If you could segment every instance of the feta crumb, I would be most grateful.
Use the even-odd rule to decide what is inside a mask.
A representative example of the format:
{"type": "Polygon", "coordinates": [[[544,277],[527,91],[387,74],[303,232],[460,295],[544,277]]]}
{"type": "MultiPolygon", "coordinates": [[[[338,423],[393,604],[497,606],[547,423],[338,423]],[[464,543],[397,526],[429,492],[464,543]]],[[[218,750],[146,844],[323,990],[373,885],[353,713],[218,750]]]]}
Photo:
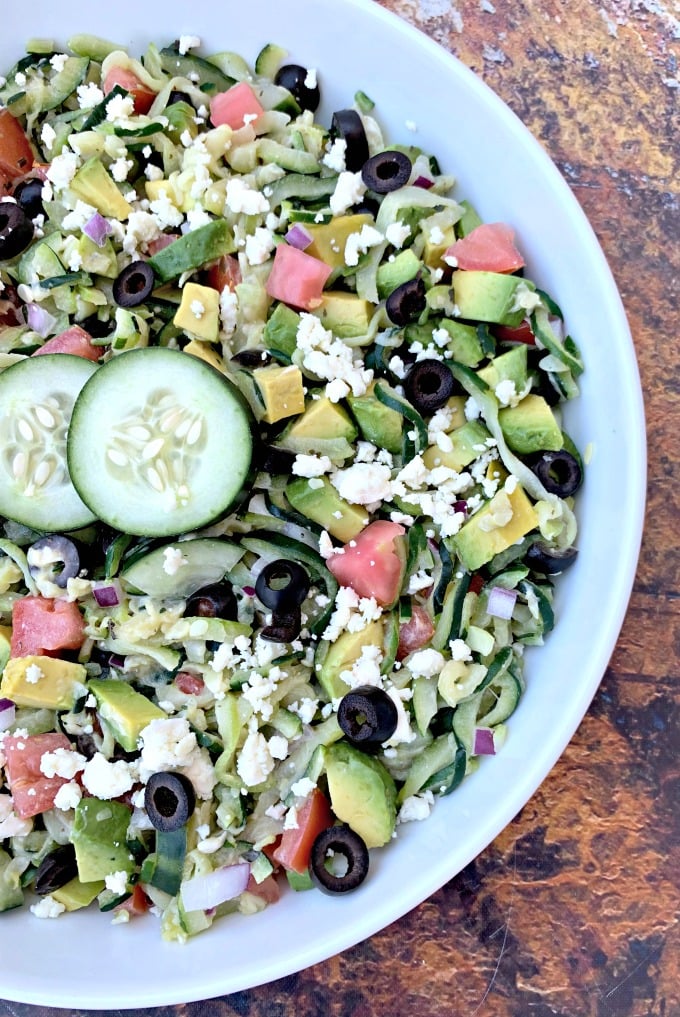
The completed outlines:
{"type": "Polygon", "coordinates": [[[347,143],[345,139],[338,137],[332,141],[322,159],[322,162],[331,169],[338,173],[343,172],[346,168],[346,164],[345,159],[346,155],[347,143]]]}
{"type": "Polygon", "coordinates": [[[56,133],[52,126],[46,121],[42,124],[40,138],[47,151],[51,151],[56,137],[56,133]]]}
{"type": "Polygon", "coordinates": [[[122,95],[116,94],[111,96],[106,105],[106,119],[110,122],[115,122],[119,120],[125,120],[132,116],[134,112],[134,98],[129,95],[122,95]]]}
{"type": "Polygon", "coordinates": [[[50,59],[50,64],[58,74],[63,70],[69,58],[67,54],[63,53],[55,53],[50,59]]]}
{"type": "Polygon", "coordinates": [[[97,752],[86,764],[83,770],[82,777],[83,786],[95,797],[107,800],[120,797],[131,789],[136,781],[136,766],[123,760],[109,761],[101,752],[97,752]]]}
{"type": "Polygon", "coordinates": [[[291,785],[291,791],[296,797],[305,798],[309,796],[316,787],[316,783],[307,777],[303,777],[291,785]]]}
{"type": "Polygon", "coordinates": [[[79,107],[84,110],[91,109],[103,102],[104,98],[104,92],[93,82],[85,84],[82,84],[77,87],[76,92],[79,107]]]}
{"type": "Polygon", "coordinates": [[[405,241],[411,234],[411,230],[410,226],[406,225],[400,220],[389,224],[385,232],[385,239],[393,246],[400,249],[405,241]]]}
{"type": "Polygon", "coordinates": [[[198,299],[194,299],[190,305],[190,309],[192,314],[196,319],[200,320],[204,316],[205,312],[205,307],[203,303],[198,299]]]}
{"type": "Polygon", "coordinates": [[[180,55],[185,55],[190,51],[188,50],[199,48],[201,44],[201,40],[199,37],[190,35],[182,35],[179,40],[178,51],[180,55]]]}
{"type": "Polygon", "coordinates": [[[25,669],[25,680],[30,684],[35,684],[44,677],[44,673],[40,667],[36,663],[32,663],[25,669]]]}
{"type": "Polygon", "coordinates": [[[434,802],[433,792],[428,790],[417,795],[411,796],[405,799],[399,811],[397,818],[397,823],[404,823],[414,821],[422,821],[428,818],[432,809],[434,802]]]}
{"type": "Polygon", "coordinates": [[[123,870],[119,870],[105,876],[105,884],[106,888],[117,896],[121,896],[127,892],[127,872],[123,870]]]}
{"type": "Polygon", "coordinates": [[[40,760],[40,770],[47,778],[59,777],[71,781],[79,772],[83,770],[87,762],[86,757],[76,751],[60,747],[52,751],[43,753],[40,760]]]}
{"type": "Polygon", "coordinates": [[[333,465],[329,457],[324,455],[320,456],[312,454],[306,454],[298,453],[292,467],[292,473],[297,476],[309,478],[318,477],[331,471],[333,465]]]}
{"type": "Polygon", "coordinates": [[[56,900],[49,894],[42,897],[38,902],[31,905],[29,910],[37,917],[43,919],[54,919],[66,911],[65,905],[56,900]]]}
{"type": "Polygon", "coordinates": [[[354,464],[346,469],[337,471],[331,478],[331,482],[342,498],[354,504],[369,505],[389,499],[391,495],[391,472],[388,467],[378,463],[364,463],[360,462],[354,464]]]}
{"type": "MultiPolygon", "coordinates": [[[[183,567],[188,565],[188,560],[179,547],[166,547],[163,552],[164,561],[163,564],[163,571],[169,575],[174,575],[183,567]]],[[[192,312],[193,310],[193,303],[198,303],[195,300],[192,304],[192,312]]],[[[200,317],[200,315],[195,316],[200,317]]]]}
{"type": "Polygon", "coordinates": [[[370,248],[380,245],[384,240],[383,234],[374,227],[367,224],[363,224],[361,231],[353,233],[348,236],[345,244],[344,259],[347,266],[357,266],[360,254],[365,254],[370,248]]]}
{"type": "Polygon", "coordinates": [[[335,188],[329,202],[333,215],[340,215],[347,211],[351,206],[359,202],[367,190],[360,172],[355,173],[344,170],[339,173],[335,188]]]}
{"type": "Polygon", "coordinates": [[[55,796],[54,800],[54,804],[57,809],[64,811],[75,809],[82,797],[82,791],[80,785],[75,781],[70,781],[60,787],[55,796]]]}
{"type": "Polygon", "coordinates": [[[239,775],[247,787],[253,787],[263,782],[272,771],[275,765],[266,738],[256,727],[250,729],[243,746],[237,758],[236,768],[239,775]]]}
{"type": "Polygon", "coordinates": [[[406,665],[411,673],[416,677],[433,677],[441,672],[445,662],[444,656],[438,651],[431,648],[427,648],[413,653],[408,659],[406,665]]]}

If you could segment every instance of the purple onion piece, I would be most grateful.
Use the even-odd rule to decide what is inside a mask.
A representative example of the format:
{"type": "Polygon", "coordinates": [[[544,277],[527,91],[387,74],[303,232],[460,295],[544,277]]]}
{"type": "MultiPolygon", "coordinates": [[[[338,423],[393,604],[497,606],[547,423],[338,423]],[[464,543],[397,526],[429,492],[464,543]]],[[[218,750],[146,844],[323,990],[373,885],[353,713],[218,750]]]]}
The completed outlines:
{"type": "Polygon", "coordinates": [[[292,246],[300,250],[304,250],[312,243],[313,237],[305,227],[299,223],[294,223],[289,229],[285,236],[286,241],[292,246]]]}
{"type": "Polygon", "coordinates": [[[508,590],[502,587],[496,586],[491,589],[489,594],[487,606],[487,613],[492,616],[507,620],[511,619],[517,598],[517,592],[514,590],[508,590]]]}
{"type": "Polygon", "coordinates": [[[27,323],[31,329],[39,334],[43,339],[50,335],[53,330],[57,320],[44,308],[39,303],[29,303],[27,306],[27,323]]]}
{"type": "Polygon", "coordinates": [[[115,581],[93,584],[92,589],[93,595],[99,607],[113,607],[119,605],[121,601],[121,590],[119,584],[115,581]]]}
{"type": "Polygon", "coordinates": [[[107,220],[97,211],[82,228],[84,233],[99,247],[104,247],[107,237],[113,232],[107,220]]]}
{"type": "Polygon", "coordinates": [[[473,750],[473,755],[495,755],[494,735],[492,728],[476,728],[474,733],[473,750]]]}
{"type": "Polygon", "coordinates": [[[421,175],[420,175],[414,180],[413,185],[424,189],[431,189],[434,185],[434,181],[431,179],[421,175]]]}
{"type": "Polygon", "coordinates": [[[250,874],[250,867],[248,863],[239,863],[232,865],[223,866],[206,875],[195,877],[186,881],[182,884],[181,895],[184,908],[188,911],[209,910],[228,900],[233,899],[246,889],[250,874]]]}
{"type": "Polygon", "coordinates": [[[15,721],[16,713],[16,707],[14,702],[8,699],[4,698],[0,700],[0,731],[7,731],[15,721]]]}

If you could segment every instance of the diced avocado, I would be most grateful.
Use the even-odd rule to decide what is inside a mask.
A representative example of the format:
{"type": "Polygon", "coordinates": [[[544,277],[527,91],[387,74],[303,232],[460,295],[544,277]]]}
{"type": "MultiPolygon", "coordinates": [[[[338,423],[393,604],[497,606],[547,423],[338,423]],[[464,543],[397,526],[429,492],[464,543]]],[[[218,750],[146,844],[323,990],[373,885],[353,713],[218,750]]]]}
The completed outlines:
{"type": "Polygon", "coordinates": [[[64,906],[67,912],[78,910],[91,904],[95,899],[105,888],[105,881],[102,879],[84,883],[77,876],[51,893],[52,897],[64,906]]]}
{"type": "Polygon", "coordinates": [[[527,373],[527,345],[519,344],[494,358],[488,365],[478,370],[477,374],[493,391],[501,381],[514,381],[516,391],[520,393],[526,386],[528,378],[527,373]]]}
{"type": "Polygon", "coordinates": [[[369,515],[363,506],[351,504],[340,496],[327,478],[323,476],[320,487],[304,478],[297,479],[289,483],[286,489],[286,495],[293,508],[326,529],[331,535],[344,542],[352,539],[369,523],[369,515]]]}
{"type": "Polygon", "coordinates": [[[526,313],[523,307],[515,308],[515,303],[518,287],[527,285],[526,281],[517,276],[486,271],[458,270],[453,273],[452,282],[454,300],[461,318],[501,324],[516,328],[524,318],[526,313]]]}
{"type": "Polygon", "coordinates": [[[78,241],[77,250],[81,259],[83,271],[112,279],[116,278],[119,272],[115,250],[112,242],[107,238],[101,246],[96,243],[86,234],[82,234],[78,241]]]}
{"type": "Polygon", "coordinates": [[[490,561],[494,556],[514,544],[538,525],[538,516],[532,504],[522,488],[518,484],[512,492],[500,491],[465,523],[453,539],[456,551],[468,570],[473,571],[490,561]],[[507,522],[498,525],[495,520],[509,517],[507,522]]]}
{"type": "Polygon", "coordinates": [[[140,733],[152,720],[166,717],[165,712],[159,707],[133,688],[125,681],[118,679],[91,679],[86,686],[96,697],[100,719],[116,740],[127,751],[135,751],[140,733]]]}
{"type": "Polygon", "coordinates": [[[220,295],[216,289],[191,282],[186,282],[182,290],[182,300],[173,320],[175,325],[197,338],[210,342],[216,342],[219,335],[219,307],[220,295]]]}
{"type": "Polygon", "coordinates": [[[357,430],[348,414],[339,404],[331,402],[327,397],[323,396],[308,401],[303,413],[289,425],[285,433],[289,436],[321,439],[344,438],[351,442],[355,441],[357,430]]]}
{"type": "Polygon", "coordinates": [[[482,219],[468,200],[464,199],[458,202],[463,210],[463,214],[456,224],[456,232],[459,237],[465,237],[474,229],[482,224],[482,219]]]}
{"type": "Polygon", "coordinates": [[[348,824],[364,841],[369,848],[378,847],[388,843],[393,834],[396,821],[396,787],[393,779],[380,761],[365,754],[345,743],[339,743],[330,747],[327,754],[326,771],[332,810],[339,820],[348,824]]]}
{"type": "Polygon", "coordinates": [[[132,209],[100,160],[93,156],[85,162],[76,173],[70,185],[71,190],[81,199],[94,207],[104,216],[109,216],[122,221],[128,218],[132,209]]]}
{"type": "Polygon", "coordinates": [[[373,225],[373,218],[367,214],[354,214],[334,217],[329,223],[310,224],[305,227],[312,237],[312,243],[304,249],[306,253],[319,259],[334,269],[345,267],[345,248],[348,237],[354,233],[359,233],[364,225],[373,225]]]}
{"type": "Polygon", "coordinates": [[[320,644],[316,662],[321,667],[317,672],[318,680],[330,699],[338,699],[349,691],[349,685],[340,676],[342,672],[350,671],[354,663],[361,657],[364,646],[377,646],[383,649],[384,637],[384,628],[382,620],[376,619],[357,632],[345,631],[331,644],[320,644]]]}
{"type": "Polygon", "coordinates": [[[124,871],[130,874],[134,869],[134,861],[125,842],[132,811],[122,803],[102,800],[95,797],[83,797],[76,806],[71,840],[75,849],[78,877],[83,884],[103,879],[113,872],[124,871]]]}
{"type": "Polygon", "coordinates": [[[215,219],[183,235],[148,259],[148,263],[159,281],[163,283],[176,279],[185,272],[194,270],[207,263],[215,260],[225,254],[233,253],[236,248],[232,226],[225,219],[215,219]]]}
{"type": "Polygon", "coordinates": [[[10,658],[5,666],[0,687],[0,694],[12,700],[17,706],[59,710],[72,710],[79,695],[83,693],[87,674],[85,667],[77,663],[40,655],[10,658]]]}
{"type": "Polygon", "coordinates": [[[266,323],[263,335],[263,341],[266,349],[279,351],[291,357],[296,348],[297,332],[300,322],[300,315],[286,304],[278,303],[266,323]]]}
{"type": "Polygon", "coordinates": [[[365,395],[357,397],[349,395],[347,401],[365,440],[394,454],[401,452],[402,446],[402,434],[403,418],[401,414],[381,402],[372,394],[373,386],[372,384],[365,395]]]}
{"type": "Polygon", "coordinates": [[[192,339],[183,349],[184,353],[195,356],[209,364],[221,373],[225,373],[225,366],[224,361],[220,354],[213,348],[202,341],[192,339]]]}
{"type": "Polygon", "coordinates": [[[0,626],[0,672],[4,669],[10,656],[11,639],[12,631],[11,627],[7,626],[0,626]]]}
{"type": "Polygon", "coordinates": [[[437,446],[430,446],[423,455],[423,461],[429,470],[439,466],[444,466],[459,472],[476,459],[485,448],[485,440],[490,436],[488,431],[479,421],[473,420],[465,423],[448,434],[453,447],[449,450],[444,450],[437,446]]]}
{"type": "Polygon", "coordinates": [[[516,406],[502,408],[499,412],[499,422],[508,445],[514,451],[520,454],[528,454],[539,451],[557,451],[563,447],[564,439],[559,425],[550,406],[542,396],[535,394],[529,394],[516,406]]]}
{"type": "Polygon", "coordinates": [[[426,239],[423,251],[423,260],[427,266],[434,269],[441,268],[447,268],[443,258],[446,251],[456,240],[455,228],[451,226],[443,230],[443,239],[439,241],[435,242],[428,236],[426,239]]]}
{"type": "Polygon", "coordinates": [[[449,335],[448,349],[454,360],[466,366],[476,367],[483,358],[484,354],[478,337],[476,327],[449,319],[442,319],[439,327],[443,328],[449,335]]]}
{"type": "Polygon", "coordinates": [[[373,311],[373,306],[370,301],[365,300],[353,293],[340,291],[325,291],[321,297],[321,304],[312,312],[321,319],[322,324],[336,336],[343,339],[367,335],[373,311]]]}
{"type": "Polygon", "coordinates": [[[302,372],[296,365],[283,366],[271,365],[254,370],[253,376],[260,392],[265,406],[264,420],[268,423],[274,423],[278,421],[304,412],[305,405],[302,372]]]}
{"type": "Polygon", "coordinates": [[[393,260],[388,260],[382,263],[377,271],[377,283],[378,295],[381,300],[389,296],[397,287],[414,278],[423,267],[423,263],[415,254],[411,248],[407,249],[394,256],[393,260]]]}

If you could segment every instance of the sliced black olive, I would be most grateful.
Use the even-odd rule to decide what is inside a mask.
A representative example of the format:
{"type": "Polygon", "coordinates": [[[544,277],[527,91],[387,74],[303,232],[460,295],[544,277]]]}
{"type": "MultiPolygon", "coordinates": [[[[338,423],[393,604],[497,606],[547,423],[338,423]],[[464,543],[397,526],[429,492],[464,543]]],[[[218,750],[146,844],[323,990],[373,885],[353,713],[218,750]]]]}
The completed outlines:
{"type": "Polygon", "coordinates": [[[42,192],[44,184],[40,178],[34,177],[22,181],[15,187],[13,195],[19,205],[30,219],[34,219],[45,212],[42,197],[42,192]]]}
{"type": "Polygon", "coordinates": [[[369,195],[365,195],[360,202],[352,207],[355,214],[366,214],[370,215],[374,218],[376,217],[380,207],[380,202],[369,195]]]}
{"type": "Polygon", "coordinates": [[[581,485],[583,477],[581,466],[576,458],[568,451],[563,449],[556,451],[545,451],[538,460],[531,464],[531,468],[548,492],[563,498],[573,495],[581,485]]]}
{"type": "Polygon", "coordinates": [[[335,112],[332,117],[331,132],[331,137],[340,137],[346,141],[345,162],[347,170],[354,172],[359,172],[369,157],[368,143],[360,115],[355,110],[345,109],[335,112]]]}
{"type": "Polygon", "coordinates": [[[80,556],[76,545],[69,539],[61,535],[53,534],[41,538],[29,547],[27,551],[27,559],[30,573],[33,578],[41,578],[46,579],[61,589],[66,589],[68,580],[77,576],[80,569],[80,556]]]}
{"type": "Polygon", "coordinates": [[[350,743],[366,751],[375,751],[394,734],[398,721],[397,707],[389,695],[381,688],[369,685],[357,687],[343,697],[339,703],[337,716],[339,725],[350,743]]]}
{"type": "Polygon", "coordinates": [[[32,221],[21,206],[11,201],[2,201],[0,205],[0,259],[9,260],[21,254],[30,244],[33,238],[34,232],[32,221]]]}
{"type": "Polygon", "coordinates": [[[112,291],[115,302],[122,307],[133,307],[142,304],[151,294],[155,285],[155,277],[152,269],[145,261],[133,261],[121,271],[113,283],[112,291]]]}
{"type": "Polygon", "coordinates": [[[281,67],[277,73],[274,80],[276,84],[288,90],[296,100],[301,108],[313,112],[317,111],[320,101],[320,91],[318,85],[309,83],[309,70],[303,66],[295,64],[286,64],[281,67]]]}
{"type": "Polygon", "coordinates": [[[259,460],[258,465],[261,470],[273,475],[286,475],[292,473],[292,467],[296,457],[295,453],[269,445],[263,445],[259,452],[259,460]]]}
{"type": "Polygon", "coordinates": [[[186,93],[179,90],[172,90],[169,95],[166,106],[173,105],[180,102],[183,102],[190,106],[193,105],[191,97],[186,93]]]}
{"type": "Polygon", "coordinates": [[[339,825],[322,831],[316,838],[311,849],[309,869],[311,879],[320,889],[329,894],[347,893],[357,889],[366,878],[369,867],[369,852],[364,840],[347,825],[339,825]],[[333,869],[335,856],[339,856],[345,871],[341,872],[333,869]]]}
{"type": "Polygon", "coordinates": [[[114,331],[116,326],[115,319],[100,319],[96,313],[86,318],[80,323],[82,328],[90,334],[91,338],[105,338],[114,331]]]}
{"type": "Polygon", "coordinates": [[[255,586],[257,596],[264,606],[274,611],[285,612],[298,607],[303,603],[309,591],[310,585],[310,579],[306,570],[299,563],[285,559],[279,559],[264,566],[257,578],[255,586]]]}
{"type": "Polygon", "coordinates": [[[286,611],[273,611],[271,623],[261,630],[261,638],[270,641],[281,643],[292,643],[300,634],[302,626],[300,607],[296,607],[286,611]]]}
{"type": "Polygon", "coordinates": [[[361,169],[362,179],[367,188],[381,194],[388,193],[405,185],[410,177],[412,166],[411,160],[402,152],[395,150],[387,150],[373,156],[366,161],[361,169]]]}
{"type": "Polygon", "coordinates": [[[195,808],[195,793],[192,783],[185,775],[175,772],[161,771],[151,775],[146,785],[144,801],[147,814],[151,822],[156,829],[163,832],[169,832],[179,829],[185,825],[195,808]]]}
{"type": "Polygon", "coordinates": [[[78,875],[75,850],[74,846],[69,843],[56,848],[44,857],[37,870],[34,883],[35,894],[42,895],[49,894],[63,886],[78,875]]]}
{"type": "Polygon", "coordinates": [[[237,620],[238,610],[238,604],[231,583],[225,582],[209,585],[200,589],[188,598],[185,613],[188,617],[212,617],[230,620],[237,620]]]}
{"type": "Polygon", "coordinates": [[[415,363],[408,373],[404,381],[404,393],[415,409],[422,414],[431,414],[444,405],[454,392],[455,382],[450,368],[442,362],[433,358],[426,358],[415,363]]]}
{"type": "Polygon", "coordinates": [[[405,326],[418,319],[426,307],[426,294],[425,285],[421,277],[417,277],[403,283],[390,293],[387,298],[385,308],[388,316],[392,323],[398,326],[405,326]]]}
{"type": "Polygon", "coordinates": [[[272,360],[271,356],[264,350],[260,349],[246,349],[235,354],[231,357],[231,361],[243,367],[256,368],[268,365],[272,360]]]}
{"type": "Polygon", "coordinates": [[[550,575],[561,573],[575,562],[577,555],[577,549],[573,547],[561,548],[553,548],[542,541],[535,541],[528,550],[526,556],[526,562],[534,571],[550,575]]]}

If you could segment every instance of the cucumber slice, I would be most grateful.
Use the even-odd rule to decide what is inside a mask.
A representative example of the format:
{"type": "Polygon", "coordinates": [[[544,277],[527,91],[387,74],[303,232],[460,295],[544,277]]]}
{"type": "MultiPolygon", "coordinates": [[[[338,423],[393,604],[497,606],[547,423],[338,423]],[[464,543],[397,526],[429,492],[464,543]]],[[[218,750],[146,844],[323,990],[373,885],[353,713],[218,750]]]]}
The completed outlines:
{"type": "Polygon", "coordinates": [[[97,370],[97,365],[81,357],[62,354],[47,354],[15,363],[0,374],[0,514],[39,531],[59,532],[81,528],[94,521],[95,516],[80,499],[69,477],[66,452],[67,431],[74,403],[83,386],[97,370]]]}
{"type": "Polygon", "coordinates": [[[187,540],[157,548],[122,570],[121,577],[129,588],[157,599],[185,599],[204,587],[221,581],[231,570],[244,554],[245,550],[227,541],[209,538],[187,540]],[[174,573],[167,571],[169,547],[181,551],[184,561],[174,573]]]}
{"type": "Polygon", "coordinates": [[[236,389],[220,374],[200,359],[169,348],[152,347],[125,352],[102,366],[83,389],[74,407],[68,439],[69,472],[81,497],[96,516],[118,530],[142,536],[170,536],[197,529],[224,515],[240,494],[249,476],[252,454],[250,413],[236,389]]]}

